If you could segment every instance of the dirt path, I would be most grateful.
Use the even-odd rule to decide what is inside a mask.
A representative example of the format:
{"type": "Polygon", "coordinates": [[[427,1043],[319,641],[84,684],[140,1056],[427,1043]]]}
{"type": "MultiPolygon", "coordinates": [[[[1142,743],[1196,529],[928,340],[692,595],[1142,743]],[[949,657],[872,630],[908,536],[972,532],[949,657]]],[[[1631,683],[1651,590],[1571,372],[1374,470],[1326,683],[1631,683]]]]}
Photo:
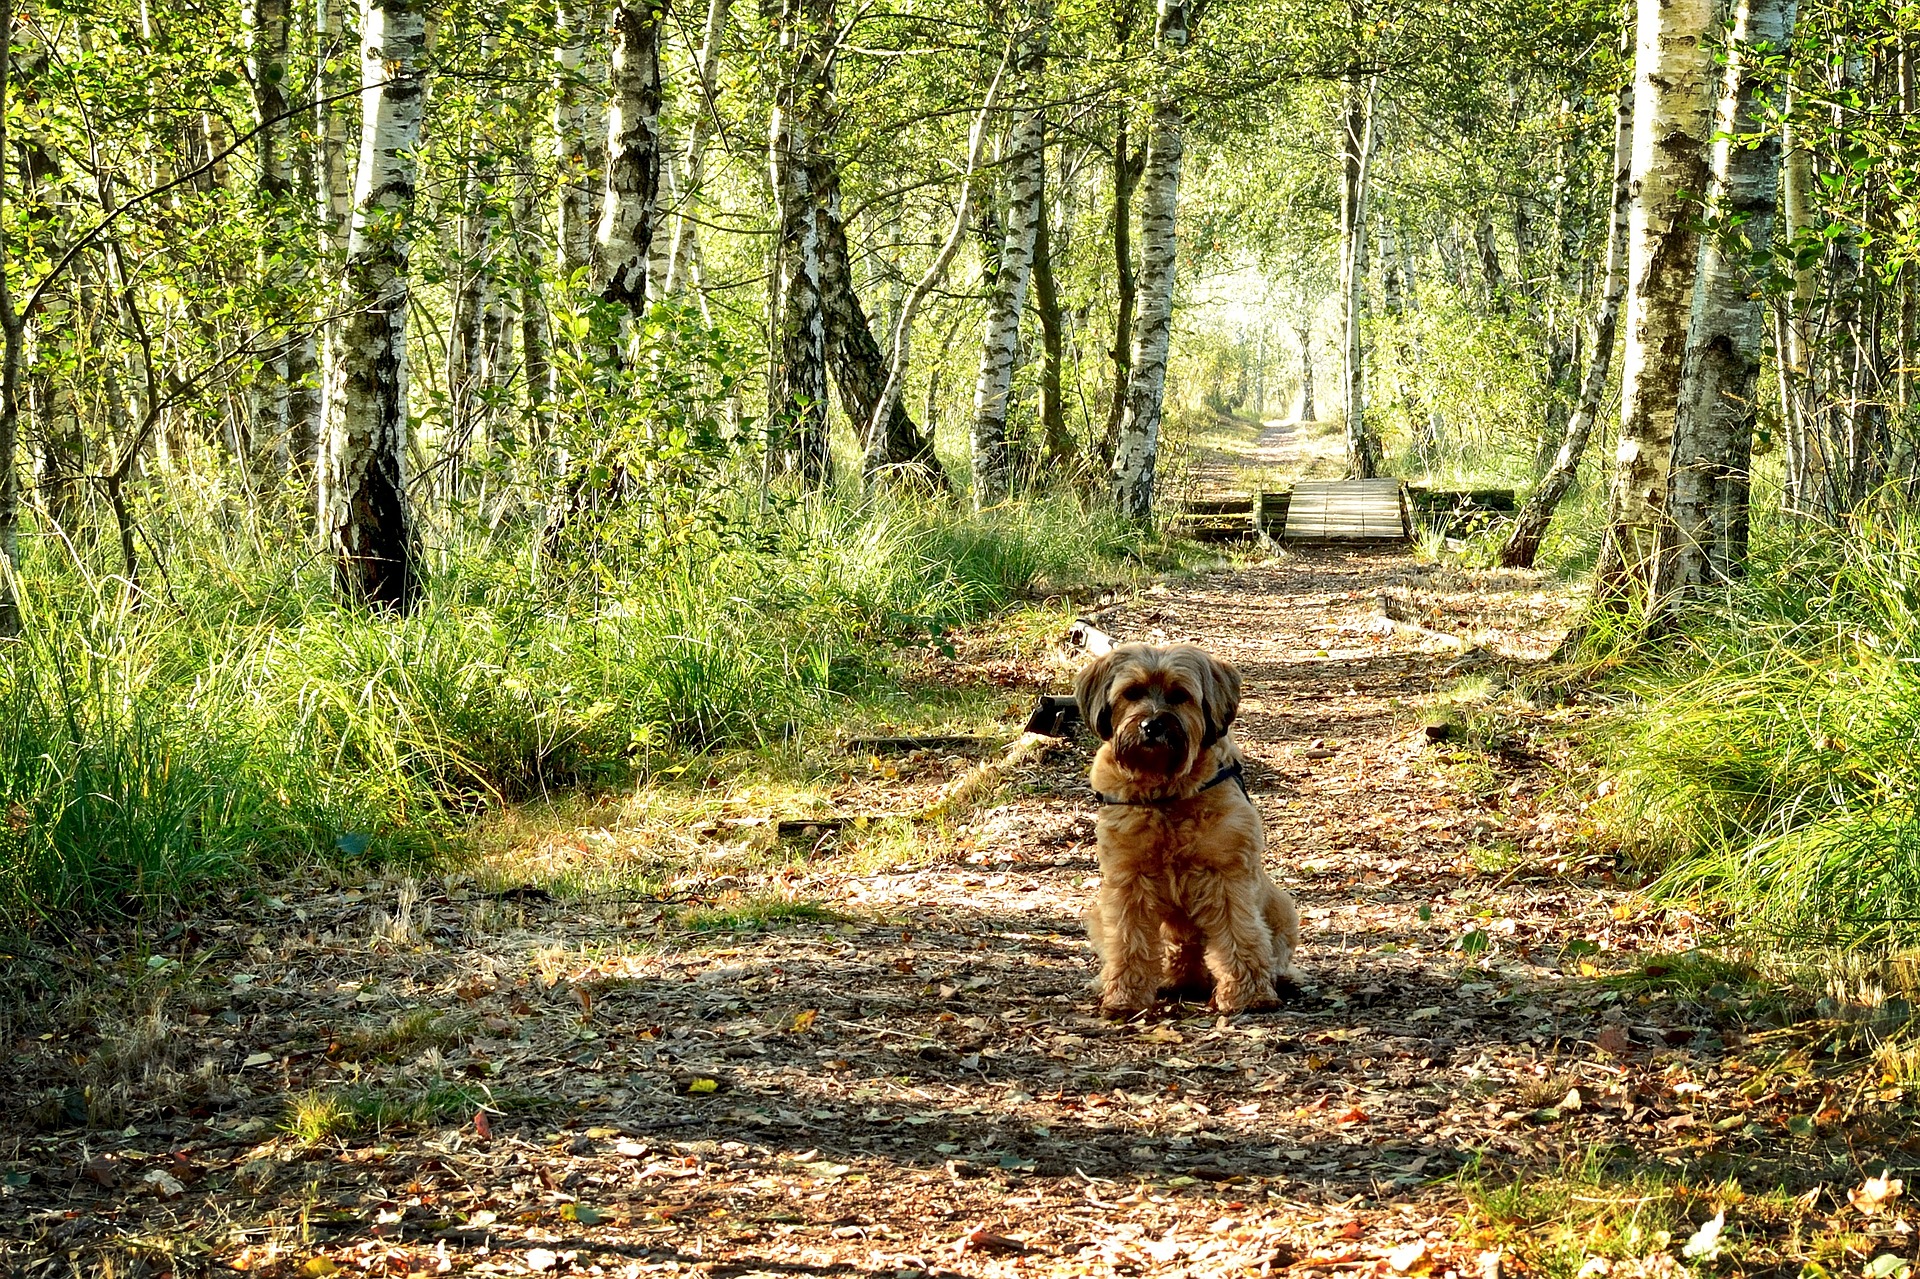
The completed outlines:
{"type": "Polygon", "coordinates": [[[689,936],[648,902],[497,901],[459,882],[300,889],[188,921],[137,949],[104,935],[61,961],[122,989],[50,1030],[13,1024],[12,1115],[40,1114],[1,1145],[0,1259],[115,1261],[117,1275],[191,1273],[223,1266],[279,1275],[440,1271],[793,1276],[1269,1274],[1275,1271],[1484,1273],[1502,1240],[1474,1217],[1459,1170],[1488,1183],[1554,1170],[1573,1152],[1612,1148],[1700,1173],[1781,1159],[1784,1111],[1755,1106],[1726,1008],[1588,979],[1688,945],[1687,921],[1639,915],[1569,814],[1542,802],[1562,764],[1552,740],[1470,726],[1433,743],[1421,725],[1434,694],[1547,649],[1555,603],[1528,579],[1424,570],[1402,554],[1304,553],[1146,593],[1105,615],[1122,636],[1198,641],[1238,662],[1248,681],[1240,725],[1278,876],[1302,902],[1309,991],[1280,1013],[1217,1020],[1195,1005],[1120,1026],[1095,1017],[1079,914],[1095,875],[1083,740],[1028,760],[946,837],[951,853],[920,869],[852,876],[824,853],[783,873],[787,893],[834,915],[689,936]],[[1377,631],[1374,592],[1402,588],[1435,631],[1498,632],[1500,659],[1459,672],[1455,648],[1377,631]],[[62,1128],[59,1110],[110,1112],[114,1097],[59,1090],[87,1060],[123,1088],[124,1128],[62,1128]],[[362,1112],[358,1131],[311,1114],[305,1136],[282,1130],[302,1094],[362,1112]],[[175,970],[171,997],[140,994],[175,970]],[[154,1008],[116,1023],[108,1008],[154,1008]]]}

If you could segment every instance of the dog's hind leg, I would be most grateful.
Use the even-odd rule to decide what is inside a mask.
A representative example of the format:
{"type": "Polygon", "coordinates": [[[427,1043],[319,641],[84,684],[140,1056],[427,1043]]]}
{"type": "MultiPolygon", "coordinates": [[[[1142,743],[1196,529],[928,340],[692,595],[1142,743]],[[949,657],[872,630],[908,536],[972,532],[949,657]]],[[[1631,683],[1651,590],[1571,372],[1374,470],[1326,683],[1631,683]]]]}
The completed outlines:
{"type": "Polygon", "coordinates": [[[1269,884],[1263,912],[1266,922],[1272,934],[1276,981],[1284,987],[1295,986],[1301,978],[1293,965],[1293,957],[1298,948],[1300,934],[1298,912],[1295,904],[1289,893],[1269,884]]]}

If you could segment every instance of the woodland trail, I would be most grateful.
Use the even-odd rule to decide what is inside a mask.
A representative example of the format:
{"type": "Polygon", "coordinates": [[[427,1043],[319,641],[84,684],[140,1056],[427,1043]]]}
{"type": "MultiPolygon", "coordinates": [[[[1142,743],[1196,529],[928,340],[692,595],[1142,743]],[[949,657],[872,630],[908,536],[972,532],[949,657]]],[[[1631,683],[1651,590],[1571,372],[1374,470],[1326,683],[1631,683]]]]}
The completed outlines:
{"type": "MultiPolygon", "coordinates": [[[[1401,553],[1310,551],[1155,588],[1100,615],[1116,635],[1200,643],[1236,661],[1247,678],[1239,732],[1277,876],[1301,901],[1308,991],[1278,1013],[1217,1020],[1195,1005],[1127,1025],[1096,1017],[1079,914],[1095,875],[1085,739],[1022,756],[993,798],[948,832],[947,851],[917,869],[849,874],[825,847],[774,881],[833,915],[720,934],[673,931],[649,902],[496,901],[460,881],[306,888],[186,922],[148,958],[196,954],[196,982],[149,1018],[144,1059],[106,1027],[11,1036],[31,1051],[11,1093],[56,1083],[65,1053],[128,1054],[129,1103],[173,1077],[171,1109],[108,1131],[76,1129],[10,1137],[0,1257],[121,1257],[120,1275],[236,1266],[260,1274],[460,1272],[749,1275],[1183,1275],[1420,1271],[1485,1275],[1500,1241],[1473,1220],[1457,1172],[1498,1183],[1603,1145],[1709,1172],[1771,1160],[1780,1122],[1742,1093],[1729,1016],[1707,1004],[1590,979],[1689,945],[1688,920],[1641,913],[1550,795],[1568,763],[1552,732],[1472,727],[1433,743],[1421,726],[1432,698],[1467,677],[1490,681],[1552,647],[1557,601],[1529,577],[1434,570],[1401,553]],[[304,1141],[277,1128],[291,1098],[321,1082],[371,1089],[439,1079],[439,1120],[382,1137],[304,1141]],[[1455,646],[1375,627],[1377,591],[1399,589],[1432,629],[1498,637],[1462,670],[1455,646]],[[413,1017],[420,1035],[348,1033],[413,1017]],[[479,1133],[463,1097],[489,1106],[479,1133]]],[[[891,780],[850,769],[843,803],[891,807],[952,771],[911,757],[891,780]]]]}

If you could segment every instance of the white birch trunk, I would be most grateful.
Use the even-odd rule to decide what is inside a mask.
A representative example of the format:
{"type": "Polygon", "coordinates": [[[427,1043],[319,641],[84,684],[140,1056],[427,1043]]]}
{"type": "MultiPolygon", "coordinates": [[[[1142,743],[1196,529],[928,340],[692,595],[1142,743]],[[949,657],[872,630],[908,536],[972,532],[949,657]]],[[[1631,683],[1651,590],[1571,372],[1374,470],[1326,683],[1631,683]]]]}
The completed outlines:
{"type": "Polygon", "coordinates": [[[666,9],[665,0],[641,0],[617,5],[613,16],[614,41],[610,66],[606,181],[594,244],[594,277],[596,290],[604,300],[624,306],[632,318],[645,313],[649,258],[660,177],[659,117],[661,101],[659,36],[666,9]]]}
{"type": "Polygon", "coordinates": [[[1735,0],[1716,110],[1707,210],[1713,220],[1727,225],[1700,245],[1698,278],[1686,342],[1668,477],[1668,515],[1661,567],[1661,598],[1730,581],[1745,566],[1753,435],[1764,313],[1745,266],[1751,255],[1769,250],[1780,154],[1779,136],[1765,125],[1777,104],[1768,100],[1766,72],[1755,64],[1788,46],[1796,14],[1796,0],[1735,0]],[[1757,136],[1754,146],[1734,140],[1757,136]]]}
{"type": "Polygon", "coordinates": [[[663,292],[669,295],[686,286],[692,271],[698,229],[692,218],[691,205],[703,192],[705,155],[712,134],[721,57],[721,44],[733,0],[709,0],[702,45],[697,55],[695,81],[698,100],[693,104],[685,157],[683,190],[669,250],[663,292]]]}
{"type": "MultiPolygon", "coordinates": [[[[1136,304],[1137,314],[1124,408],[1118,430],[1112,470],[1113,497],[1125,517],[1143,523],[1151,519],[1177,267],[1176,215],[1184,142],[1184,106],[1170,89],[1162,87],[1153,103],[1146,161],[1136,193],[1140,208],[1141,266],[1136,304]]],[[[1164,54],[1177,58],[1188,44],[1192,14],[1186,0],[1160,0],[1156,39],[1164,54]]]]}
{"type": "Polygon", "coordinates": [[[770,174],[777,204],[779,234],[775,249],[774,368],[770,384],[770,448],[783,469],[810,487],[825,485],[832,477],[827,414],[827,337],[823,298],[823,204],[814,182],[816,127],[828,109],[826,50],[833,36],[833,0],[786,0],[781,9],[780,39],[789,68],[778,89],[770,124],[770,174]]]}
{"type": "Polygon", "coordinates": [[[1608,379],[1625,288],[1632,192],[1633,122],[1633,89],[1631,83],[1623,86],[1616,101],[1611,213],[1599,302],[1591,330],[1591,358],[1576,407],[1554,459],[1518,513],[1500,554],[1502,567],[1532,568],[1555,510],[1573,484],[1598,416],[1608,379]]]}
{"type": "Polygon", "coordinates": [[[554,54],[553,142],[559,171],[556,189],[556,255],[561,274],[569,279],[590,265],[594,236],[593,203],[595,184],[589,138],[598,125],[598,113],[593,107],[599,96],[588,77],[584,53],[590,26],[590,7],[586,0],[560,0],[555,9],[559,36],[554,54]]]}
{"type": "MultiPolygon", "coordinates": [[[[292,251],[293,211],[290,204],[294,185],[291,123],[287,93],[290,16],[288,0],[248,0],[241,15],[247,38],[247,58],[254,99],[255,204],[263,225],[261,244],[256,263],[263,284],[298,285],[299,280],[269,280],[276,251],[285,250],[287,261],[299,260],[292,251]]],[[[292,362],[292,340],[269,340],[252,388],[252,444],[257,453],[274,459],[276,472],[285,472],[291,454],[292,362]]],[[[279,318],[269,312],[269,326],[279,318]]]]}
{"type": "MultiPolygon", "coordinates": [[[[488,433],[492,412],[489,403],[505,314],[498,272],[496,230],[501,211],[498,206],[499,158],[485,137],[473,142],[476,153],[467,157],[458,242],[461,276],[454,303],[447,380],[452,419],[448,443],[447,487],[451,494],[462,494],[468,458],[475,440],[488,433]]],[[[483,57],[491,53],[492,39],[483,37],[483,57]]]]}
{"type": "Polygon", "coordinates": [[[415,548],[407,492],[407,437],[406,323],[409,301],[409,234],[417,177],[416,153],[426,93],[423,61],[428,0],[367,0],[361,16],[362,86],[361,147],[337,321],[329,333],[324,457],[319,476],[319,526],[328,551],[336,558],[336,585],[346,598],[400,611],[410,608],[416,596],[415,548]]]}
{"type": "Polygon", "coordinates": [[[1348,101],[1341,125],[1342,169],[1340,279],[1342,310],[1342,400],[1350,475],[1367,478],[1377,475],[1380,464],[1380,449],[1366,422],[1365,403],[1363,322],[1365,313],[1366,248],[1364,238],[1371,159],[1374,148],[1377,75],[1348,82],[1348,101]]]}
{"type": "MultiPolygon", "coordinates": [[[[1812,424],[1817,389],[1812,361],[1813,347],[1810,318],[1815,296],[1816,267],[1811,263],[1794,271],[1794,288],[1786,301],[1781,326],[1779,374],[1786,442],[1785,508],[1791,513],[1806,514],[1816,502],[1825,503],[1826,452],[1812,424]]],[[[1782,137],[1781,215],[1787,244],[1797,246],[1802,233],[1811,225],[1810,196],[1813,157],[1809,148],[1801,144],[1791,123],[1797,93],[1790,80],[1782,137]]]]}
{"type": "Polygon", "coordinates": [[[342,16],[348,0],[315,0],[317,103],[315,109],[315,141],[316,220],[319,231],[319,251],[325,262],[335,262],[345,253],[353,193],[348,153],[348,102],[337,97],[352,90],[351,80],[344,69],[351,59],[342,16]]]}
{"type": "Polygon", "coordinates": [[[1011,455],[1007,433],[1007,418],[1013,377],[1019,353],[1020,328],[1030,284],[1039,218],[1044,214],[1044,118],[1040,111],[1026,111],[1019,116],[1012,130],[1007,154],[1010,194],[1005,234],[984,324],[981,362],[976,384],[971,445],[974,505],[978,509],[998,504],[1009,496],[1011,483],[1011,455]]]}
{"type": "Polygon", "coordinates": [[[1666,513],[1667,474],[1697,259],[1694,197],[1705,189],[1711,117],[1712,54],[1705,41],[1713,20],[1714,0],[1639,0],[1634,91],[1635,107],[1625,344],[1623,351],[1621,424],[1611,498],[1610,528],[1597,572],[1603,593],[1617,599],[1625,593],[1650,590],[1666,513]]]}
{"type": "MultiPolygon", "coordinates": [[[[931,263],[900,306],[889,345],[885,379],[865,428],[866,447],[863,468],[868,477],[878,473],[887,463],[888,429],[903,387],[910,356],[912,327],[927,297],[944,276],[964,237],[969,222],[975,176],[984,148],[987,126],[1008,68],[1011,45],[990,82],[969,133],[968,150],[950,231],[931,263]]],[[[927,415],[927,439],[933,439],[934,423],[931,407],[927,415]]],[[[930,381],[929,405],[934,404],[931,389],[936,379],[930,381]]]]}

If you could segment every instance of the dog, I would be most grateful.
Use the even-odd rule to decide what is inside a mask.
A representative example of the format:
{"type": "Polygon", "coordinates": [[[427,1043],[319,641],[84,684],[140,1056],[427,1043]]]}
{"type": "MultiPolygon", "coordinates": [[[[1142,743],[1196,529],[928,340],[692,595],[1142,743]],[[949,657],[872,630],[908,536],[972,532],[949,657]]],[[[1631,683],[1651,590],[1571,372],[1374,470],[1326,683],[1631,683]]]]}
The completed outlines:
{"type": "Polygon", "coordinates": [[[1129,642],[1090,663],[1078,676],[1074,693],[1081,717],[1101,741],[1089,777],[1101,805],[1096,824],[1100,886],[1083,919],[1102,964],[1097,982],[1103,1015],[1122,1018],[1149,1008],[1162,990],[1184,997],[1210,996],[1211,1007],[1222,1013],[1272,1009],[1282,988],[1297,980],[1292,960],[1299,943],[1298,913],[1292,898],[1272,881],[1264,866],[1265,839],[1261,821],[1241,778],[1241,756],[1229,733],[1240,705],[1241,677],[1233,666],[1192,645],[1155,646],[1129,642]]]}

